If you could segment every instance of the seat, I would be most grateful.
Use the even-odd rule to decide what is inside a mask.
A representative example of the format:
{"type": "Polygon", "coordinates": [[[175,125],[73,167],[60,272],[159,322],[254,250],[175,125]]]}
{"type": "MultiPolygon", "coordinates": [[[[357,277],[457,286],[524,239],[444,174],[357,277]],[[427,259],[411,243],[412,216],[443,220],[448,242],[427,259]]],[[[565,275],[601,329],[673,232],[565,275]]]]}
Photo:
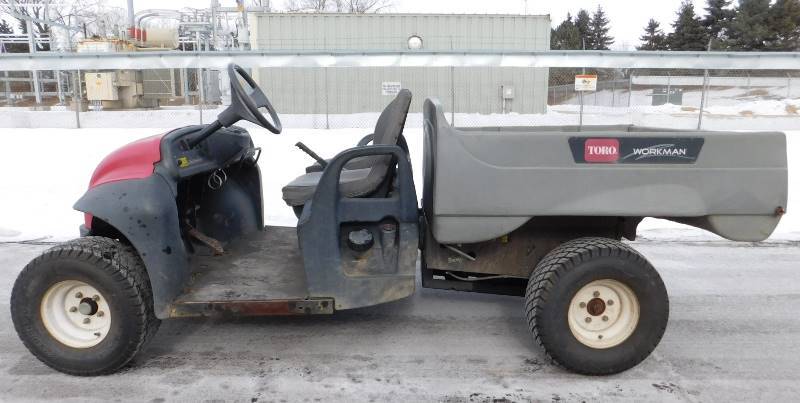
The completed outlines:
{"type": "MultiPolygon", "coordinates": [[[[345,164],[344,169],[346,170],[368,168],[370,167],[365,163],[369,161],[363,157],[359,157],[352,160],[345,164]]],[[[365,136],[357,143],[356,147],[366,146],[370,143],[374,144],[375,138],[374,132],[370,134],[365,136]]],[[[306,173],[316,172],[320,172],[324,170],[324,168],[319,162],[315,162],[315,163],[305,168],[306,173]]],[[[330,163],[331,159],[325,159],[326,163],[330,163]]],[[[376,144],[382,144],[381,142],[376,144]]]]}
{"type": "MultiPolygon", "coordinates": [[[[380,155],[354,159],[355,163],[348,165],[348,169],[343,170],[340,177],[340,192],[346,197],[361,197],[368,196],[376,192],[389,177],[392,156],[380,155]]],[[[398,94],[381,113],[375,127],[373,145],[396,145],[403,131],[412,96],[410,91],[403,89],[398,94]]],[[[287,205],[295,207],[302,206],[312,199],[322,175],[322,171],[307,173],[298,177],[282,188],[283,198],[287,205]]]]}
{"type": "MultiPolygon", "coordinates": [[[[389,109],[393,103],[390,103],[379,116],[374,132],[362,138],[356,146],[364,146],[370,143],[374,145],[396,145],[400,136],[395,132],[387,130],[380,130],[379,128],[388,126],[386,120],[389,119],[389,109]]],[[[362,169],[371,167],[371,161],[370,157],[359,157],[351,160],[345,164],[344,170],[362,169]]],[[[307,173],[324,171],[324,167],[317,162],[305,168],[307,173]]],[[[407,93],[409,104],[412,96],[410,91],[403,89],[398,94],[393,102],[397,102],[399,98],[407,96],[403,92],[407,93]]],[[[330,158],[325,161],[330,162],[330,158]]],[[[402,126],[400,130],[402,133],[402,126]]]]}

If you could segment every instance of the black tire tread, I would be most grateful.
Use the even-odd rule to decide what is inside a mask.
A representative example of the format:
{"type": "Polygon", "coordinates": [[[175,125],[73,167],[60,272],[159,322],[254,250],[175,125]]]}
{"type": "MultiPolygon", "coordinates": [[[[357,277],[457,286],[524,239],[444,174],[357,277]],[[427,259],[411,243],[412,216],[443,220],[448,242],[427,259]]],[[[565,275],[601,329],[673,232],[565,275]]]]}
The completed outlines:
{"type": "MultiPolygon", "coordinates": [[[[544,350],[548,360],[573,372],[589,375],[598,375],[596,371],[589,371],[585,368],[571,366],[563,360],[543,342],[542,329],[536,325],[543,305],[549,297],[551,288],[562,275],[582,263],[593,258],[604,256],[615,256],[633,260],[642,265],[652,267],[647,259],[631,247],[619,241],[607,238],[597,237],[586,237],[568,241],[549,252],[537,265],[532,274],[526,289],[526,295],[525,314],[529,328],[538,345],[544,350]]],[[[647,357],[657,347],[658,339],[655,343],[642,350],[639,362],[647,357]]],[[[665,332],[666,322],[660,331],[661,335],[665,332]]]]}
{"type": "MultiPolygon", "coordinates": [[[[20,289],[30,277],[36,275],[35,268],[45,261],[72,258],[87,261],[99,269],[104,271],[123,284],[125,295],[121,296],[136,312],[134,317],[124,319],[127,321],[135,321],[138,331],[135,338],[129,341],[122,356],[127,357],[116,365],[96,370],[79,371],[56,367],[59,371],[78,376],[91,376],[112,374],[122,368],[143,348],[156,332],[160,324],[154,313],[151,285],[144,265],[139,255],[133,247],[110,238],[90,236],[61,243],[47,250],[30,262],[21,272],[15,283],[11,303],[12,316],[16,316],[14,306],[24,302],[18,300],[23,294],[20,289]]],[[[24,344],[39,360],[47,364],[47,357],[40,356],[38,350],[31,345],[36,341],[27,338],[37,334],[30,329],[32,322],[14,319],[14,325],[24,344]],[[21,324],[26,322],[27,326],[21,324]]]]}

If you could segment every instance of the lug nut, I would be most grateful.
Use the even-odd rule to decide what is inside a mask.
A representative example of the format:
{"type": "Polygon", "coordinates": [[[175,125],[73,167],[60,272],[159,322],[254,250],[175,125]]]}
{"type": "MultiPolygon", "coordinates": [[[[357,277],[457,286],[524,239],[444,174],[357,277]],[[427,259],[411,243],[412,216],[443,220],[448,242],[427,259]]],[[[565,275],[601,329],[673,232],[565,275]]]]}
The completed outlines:
{"type": "Polygon", "coordinates": [[[83,321],[84,324],[88,324],[90,323],[90,319],[89,318],[85,318],[83,321]]]}
{"type": "Polygon", "coordinates": [[[589,323],[593,320],[589,317],[586,317],[585,320],[586,323],[589,323]]]}
{"type": "Polygon", "coordinates": [[[599,291],[594,291],[593,296],[595,297],[599,297],[600,295],[599,291]]]}
{"type": "Polygon", "coordinates": [[[614,304],[614,301],[612,300],[608,300],[607,302],[607,306],[608,305],[610,306],[614,304]]]}
{"type": "Polygon", "coordinates": [[[91,298],[95,301],[99,301],[100,299],[99,295],[95,295],[91,298]]]}
{"type": "Polygon", "coordinates": [[[83,294],[81,292],[77,292],[75,295],[75,298],[83,298],[83,294]]]}
{"type": "Polygon", "coordinates": [[[609,318],[607,318],[609,317],[604,315],[602,318],[603,321],[608,321],[609,318]]]}
{"type": "Polygon", "coordinates": [[[586,303],[582,302],[579,304],[580,308],[584,308],[586,307],[586,303]]]}
{"type": "Polygon", "coordinates": [[[104,312],[102,311],[98,311],[97,314],[98,317],[102,317],[104,316],[104,312]]]}
{"type": "Polygon", "coordinates": [[[77,307],[72,306],[74,307],[69,308],[69,312],[73,313],[77,311],[77,307]]]}

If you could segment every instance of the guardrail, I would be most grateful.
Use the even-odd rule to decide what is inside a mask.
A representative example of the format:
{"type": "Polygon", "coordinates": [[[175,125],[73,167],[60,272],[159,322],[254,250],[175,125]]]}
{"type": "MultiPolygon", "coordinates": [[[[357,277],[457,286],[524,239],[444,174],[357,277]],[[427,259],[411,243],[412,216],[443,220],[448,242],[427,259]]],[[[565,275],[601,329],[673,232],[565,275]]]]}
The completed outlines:
{"type": "Polygon", "coordinates": [[[669,52],[569,51],[500,52],[484,51],[452,52],[431,51],[396,52],[369,51],[270,51],[201,52],[157,51],[122,53],[65,53],[43,52],[32,54],[0,54],[0,70],[51,70],[64,69],[67,65],[71,69],[222,68],[233,62],[246,67],[484,67],[494,66],[505,67],[575,68],[580,67],[608,68],[667,69],[787,70],[797,68],[800,64],[800,52],[669,52]]]}

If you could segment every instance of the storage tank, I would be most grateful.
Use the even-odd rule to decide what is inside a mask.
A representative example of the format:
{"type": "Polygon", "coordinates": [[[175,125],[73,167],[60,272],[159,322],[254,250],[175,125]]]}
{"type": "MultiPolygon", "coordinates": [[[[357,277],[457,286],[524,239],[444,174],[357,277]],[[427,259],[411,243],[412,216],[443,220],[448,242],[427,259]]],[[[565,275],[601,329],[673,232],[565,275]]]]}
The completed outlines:
{"type": "Polygon", "coordinates": [[[178,36],[178,30],[174,28],[169,28],[155,27],[144,30],[143,39],[140,43],[140,47],[147,48],[155,48],[174,49],[178,48],[179,43],[178,36]]]}

